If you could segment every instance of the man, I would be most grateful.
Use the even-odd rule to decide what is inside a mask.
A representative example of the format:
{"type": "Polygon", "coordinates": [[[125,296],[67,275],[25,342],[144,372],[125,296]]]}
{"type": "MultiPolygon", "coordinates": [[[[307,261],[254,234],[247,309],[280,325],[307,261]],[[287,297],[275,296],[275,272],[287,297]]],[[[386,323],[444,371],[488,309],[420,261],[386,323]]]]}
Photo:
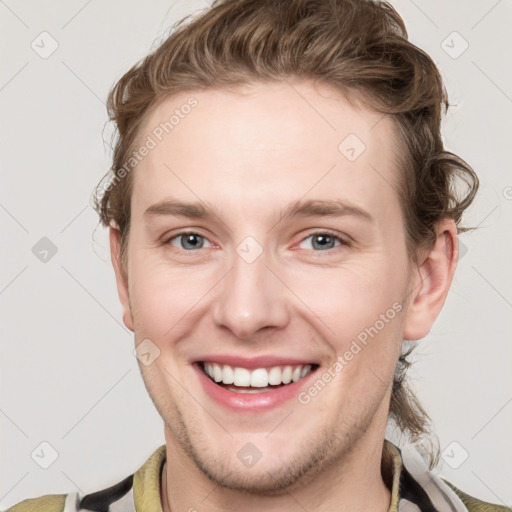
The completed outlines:
{"type": "Polygon", "coordinates": [[[408,341],[426,337],[442,308],[456,268],[461,215],[476,194],[478,179],[462,159],[444,150],[440,134],[441,110],[447,101],[439,74],[430,57],[408,42],[402,20],[388,4],[358,0],[316,1],[226,0],[179,28],[156,50],[122,77],[109,96],[109,112],[119,131],[111,176],[97,188],[97,209],[103,224],[109,227],[111,253],[125,325],[133,331],[145,385],[165,424],[165,442],[136,473],[114,486],[86,496],[76,493],[40,497],[17,504],[11,511],[281,511],[475,511],[511,509],[478,501],[431,473],[423,460],[385,440],[385,428],[391,419],[414,441],[427,432],[427,416],[404,382],[408,341]],[[462,199],[454,196],[453,179],[462,173],[471,187],[462,199]]]}

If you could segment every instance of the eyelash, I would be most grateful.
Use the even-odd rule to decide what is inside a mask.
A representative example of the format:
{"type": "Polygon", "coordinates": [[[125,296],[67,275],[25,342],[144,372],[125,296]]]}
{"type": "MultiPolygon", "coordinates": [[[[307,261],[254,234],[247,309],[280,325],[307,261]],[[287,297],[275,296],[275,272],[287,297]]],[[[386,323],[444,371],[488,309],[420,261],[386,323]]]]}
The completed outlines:
{"type": "MultiPolygon", "coordinates": [[[[340,242],[339,245],[329,249],[323,250],[313,250],[313,252],[318,253],[332,253],[336,248],[345,247],[349,247],[352,245],[350,241],[345,238],[340,237],[339,235],[333,232],[329,231],[316,231],[309,234],[305,237],[300,240],[299,244],[310,238],[315,236],[326,235],[340,242]]],[[[182,231],[166,239],[164,242],[165,245],[170,245],[171,241],[185,235],[196,235],[207,240],[211,243],[208,238],[195,231],[182,231]]],[[[198,249],[187,250],[176,248],[179,252],[191,255],[197,254],[197,252],[202,248],[198,249]]]]}

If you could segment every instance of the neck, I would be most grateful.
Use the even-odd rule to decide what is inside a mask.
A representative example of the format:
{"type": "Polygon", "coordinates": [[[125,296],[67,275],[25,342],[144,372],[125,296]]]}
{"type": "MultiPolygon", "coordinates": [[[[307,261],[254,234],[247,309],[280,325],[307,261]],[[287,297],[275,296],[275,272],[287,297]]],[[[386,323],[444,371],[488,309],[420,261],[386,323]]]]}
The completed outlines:
{"type": "Polygon", "coordinates": [[[371,510],[378,512],[387,512],[390,506],[391,494],[381,475],[382,453],[383,439],[378,442],[355,447],[350,453],[315,475],[307,481],[290,490],[285,490],[279,495],[267,496],[224,488],[210,481],[175,443],[167,443],[167,460],[172,462],[164,465],[161,484],[161,496],[163,512],[174,512],[180,510],[200,510],[206,512],[233,512],[241,510],[252,512],[264,510],[271,512],[310,510],[321,512],[354,512],[371,510]]]}

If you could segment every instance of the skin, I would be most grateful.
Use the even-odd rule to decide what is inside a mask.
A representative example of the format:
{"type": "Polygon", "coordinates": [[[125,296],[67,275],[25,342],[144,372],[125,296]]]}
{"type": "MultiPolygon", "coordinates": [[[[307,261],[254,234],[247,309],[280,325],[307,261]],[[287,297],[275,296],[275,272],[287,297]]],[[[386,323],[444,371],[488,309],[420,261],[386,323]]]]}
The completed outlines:
{"type": "Polygon", "coordinates": [[[394,128],[391,118],[353,106],[333,88],[299,82],[256,83],[230,90],[214,89],[176,94],[157,107],[141,131],[141,142],[192,95],[199,104],[135,167],[126,269],[121,266],[119,232],[114,223],[110,229],[111,253],[125,325],[134,332],[136,345],[148,338],[161,352],[151,365],[139,364],[147,390],[164,421],[167,456],[161,491],[164,511],[197,510],[206,511],[389,510],[390,494],[381,477],[380,467],[393,375],[403,339],[420,339],[428,334],[444,303],[457,262],[457,234],[452,219],[440,222],[435,246],[418,254],[418,264],[408,263],[403,220],[396,191],[398,176],[394,128]],[[205,353],[294,357],[318,362],[317,376],[324,374],[364,328],[371,326],[396,302],[404,307],[306,406],[290,399],[269,412],[230,411],[210,399],[190,363],[205,353]],[[372,222],[353,215],[337,217],[310,216],[280,219],[280,211],[298,199],[338,199],[369,212],[372,222]],[[216,210],[218,216],[200,220],[167,215],[144,216],[146,208],[170,198],[207,204],[216,210]],[[348,134],[356,134],[367,149],[352,163],[337,148],[348,134]],[[235,248],[249,235],[263,247],[263,253],[251,264],[238,255],[235,248]],[[249,441],[263,454],[254,467],[246,468],[235,455],[249,441]],[[352,242],[344,246],[336,239],[323,250],[312,235],[326,232],[352,242]],[[185,229],[199,234],[199,249],[190,250],[178,234],[185,229]]]}

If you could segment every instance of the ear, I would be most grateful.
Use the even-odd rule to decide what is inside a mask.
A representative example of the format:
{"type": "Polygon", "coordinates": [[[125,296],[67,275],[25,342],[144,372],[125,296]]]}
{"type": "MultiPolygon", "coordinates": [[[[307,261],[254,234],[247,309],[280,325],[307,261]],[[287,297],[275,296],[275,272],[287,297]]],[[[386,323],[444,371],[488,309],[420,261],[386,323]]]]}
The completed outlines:
{"type": "Polygon", "coordinates": [[[419,264],[414,267],[412,272],[408,300],[407,298],[408,307],[403,336],[405,340],[418,340],[424,337],[429,333],[445,302],[458,261],[458,244],[457,229],[453,219],[445,219],[438,224],[436,231],[437,235],[436,241],[431,249],[422,252],[419,260],[419,264]]]}
{"type": "Polygon", "coordinates": [[[121,265],[121,240],[119,228],[111,223],[109,230],[111,260],[114,268],[119,298],[123,309],[123,321],[127,328],[133,332],[133,318],[129,299],[128,278],[121,265]]]}

